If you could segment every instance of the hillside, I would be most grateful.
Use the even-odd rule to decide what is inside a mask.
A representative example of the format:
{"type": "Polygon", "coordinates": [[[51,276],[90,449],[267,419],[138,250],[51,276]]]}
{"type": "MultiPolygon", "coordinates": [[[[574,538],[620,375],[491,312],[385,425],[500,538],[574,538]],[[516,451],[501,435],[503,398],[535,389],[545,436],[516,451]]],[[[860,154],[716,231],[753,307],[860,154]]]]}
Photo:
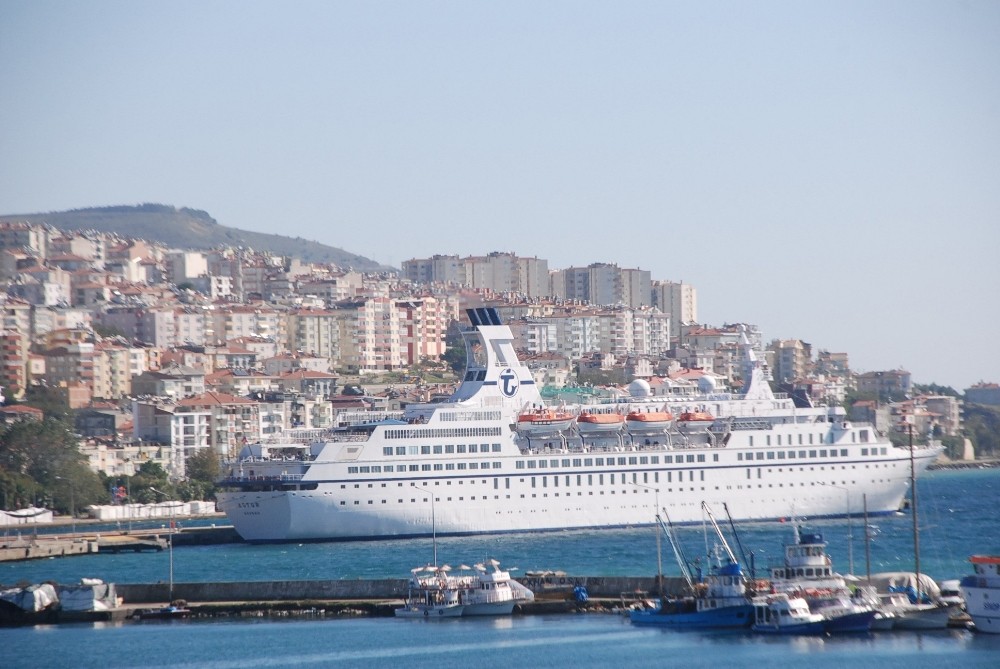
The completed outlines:
{"type": "Polygon", "coordinates": [[[144,204],[137,206],[117,206],[81,209],[41,214],[11,215],[0,215],[0,222],[17,221],[45,224],[64,230],[92,230],[159,242],[173,248],[206,249],[221,246],[243,246],[284,256],[297,257],[308,262],[331,263],[341,267],[367,271],[394,270],[370,259],[307,239],[242,230],[221,225],[204,211],[158,204],[144,204]]]}

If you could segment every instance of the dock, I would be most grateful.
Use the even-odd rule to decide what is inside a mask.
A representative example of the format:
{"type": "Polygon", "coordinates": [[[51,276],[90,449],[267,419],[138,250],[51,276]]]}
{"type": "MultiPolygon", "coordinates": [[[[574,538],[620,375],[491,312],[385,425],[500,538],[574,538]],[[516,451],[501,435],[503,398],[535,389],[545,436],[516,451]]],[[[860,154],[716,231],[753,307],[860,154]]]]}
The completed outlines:
{"type": "Polygon", "coordinates": [[[175,546],[210,545],[243,542],[232,526],[192,527],[172,531],[160,529],[126,530],[106,532],[84,531],[59,534],[19,534],[13,537],[0,538],[0,562],[5,562],[82,555],[94,553],[143,552],[158,552],[168,548],[168,543],[171,539],[175,546]]]}

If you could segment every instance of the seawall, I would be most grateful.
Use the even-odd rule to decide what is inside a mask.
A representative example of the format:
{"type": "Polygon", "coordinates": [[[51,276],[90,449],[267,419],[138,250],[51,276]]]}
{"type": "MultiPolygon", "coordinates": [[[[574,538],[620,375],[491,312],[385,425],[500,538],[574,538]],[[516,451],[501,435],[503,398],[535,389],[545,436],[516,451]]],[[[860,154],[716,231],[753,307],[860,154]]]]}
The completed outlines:
{"type": "MultiPolygon", "coordinates": [[[[369,580],[354,579],[350,580],[270,581],[194,583],[173,583],[173,598],[194,602],[365,601],[403,599],[407,593],[407,579],[381,579],[369,580]]],[[[534,592],[538,600],[571,598],[575,585],[585,586],[591,598],[619,599],[623,593],[652,592],[655,588],[655,577],[568,577],[521,578],[515,579],[534,592]]],[[[116,584],[118,594],[129,604],[164,603],[170,600],[170,584],[162,583],[116,584]]],[[[664,577],[664,592],[669,593],[681,593],[686,585],[681,578],[664,577]]]]}

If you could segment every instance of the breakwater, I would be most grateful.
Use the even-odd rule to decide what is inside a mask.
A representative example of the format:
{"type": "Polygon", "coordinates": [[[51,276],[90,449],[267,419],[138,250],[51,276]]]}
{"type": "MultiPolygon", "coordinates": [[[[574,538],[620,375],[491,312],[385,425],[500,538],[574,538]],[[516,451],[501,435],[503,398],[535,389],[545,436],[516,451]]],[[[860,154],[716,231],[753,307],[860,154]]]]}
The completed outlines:
{"type": "MultiPolygon", "coordinates": [[[[173,599],[183,599],[189,603],[198,602],[362,601],[397,600],[406,597],[408,580],[404,579],[347,579],[343,580],[307,580],[189,583],[174,583],[172,587],[173,599]]],[[[575,586],[584,586],[591,597],[620,599],[622,593],[650,592],[656,588],[656,577],[545,576],[536,578],[526,577],[516,579],[531,590],[538,600],[570,598],[575,586]]],[[[129,604],[164,603],[171,600],[171,586],[167,582],[134,584],[116,584],[118,594],[129,604]]],[[[664,591],[669,594],[681,593],[685,586],[683,579],[664,576],[664,591]]]]}

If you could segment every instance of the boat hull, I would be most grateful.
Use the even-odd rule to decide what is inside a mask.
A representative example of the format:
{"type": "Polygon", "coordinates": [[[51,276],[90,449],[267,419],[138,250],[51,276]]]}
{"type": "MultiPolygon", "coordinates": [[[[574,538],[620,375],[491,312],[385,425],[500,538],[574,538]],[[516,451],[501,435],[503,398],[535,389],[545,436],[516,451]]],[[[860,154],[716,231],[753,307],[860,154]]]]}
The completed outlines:
{"type": "Polygon", "coordinates": [[[895,610],[893,629],[902,630],[921,630],[946,629],[949,625],[950,619],[960,613],[960,609],[957,605],[943,606],[936,606],[932,605],[916,606],[912,608],[899,610],[895,610]]]}
{"type": "Polygon", "coordinates": [[[875,610],[861,612],[851,613],[830,619],[825,622],[825,633],[863,633],[871,631],[876,614],[875,610]]]}
{"type": "MultiPolygon", "coordinates": [[[[653,503],[653,492],[619,481],[621,469],[572,468],[549,469],[526,477],[513,458],[497,458],[500,468],[463,478],[464,494],[456,494],[456,476],[402,475],[321,481],[314,490],[219,491],[216,502],[242,537],[249,542],[313,541],[431,536],[433,523],[428,494],[414,491],[414,486],[435,488],[436,531],[440,535],[469,535],[493,533],[551,531],[570,529],[604,529],[650,525],[649,505],[653,503]]],[[[735,454],[730,454],[732,465],[720,457],[720,462],[669,467],[635,466],[631,468],[648,489],[659,481],[659,501],[676,524],[701,524],[700,506],[691,502],[692,495],[713,505],[728,504],[735,520],[766,521],[786,518],[792,511],[786,489],[809,487],[810,492],[794,498],[794,512],[814,518],[844,516],[848,511],[842,491],[824,485],[810,486],[810,480],[822,481],[822,472],[787,468],[762,473],[763,489],[746,485],[746,467],[737,467],[735,454]]],[[[870,515],[895,513],[908,487],[909,459],[879,462],[882,480],[860,481],[851,497],[867,496],[870,515]]],[[[917,462],[922,471],[936,455],[936,451],[917,462]]]]}
{"type": "Polygon", "coordinates": [[[676,628],[702,629],[745,628],[749,627],[753,619],[753,609],[750,604],[739,606],[723,607],[709,611],[682,613],[662,613],[657,610],[633,610],[629,612],[630,621],[635,624],[676,628]]]}
{"type": "Polygon", "coordinates": [[[462,615],[466,617],[473,616],[501,616],[510,615],[513,611],[516,602],[513,600],[509,600],[511,601],[469,604],[465,605],[462,615]]]}
{"type": "Polygon", "coordinates": [[[461,605],[447,605],[435,606],[413,605],[396,609],[394,613],[396,617],[405,618],[411,618],[433,620],[462,617],[465,607],[461,605]]]}

